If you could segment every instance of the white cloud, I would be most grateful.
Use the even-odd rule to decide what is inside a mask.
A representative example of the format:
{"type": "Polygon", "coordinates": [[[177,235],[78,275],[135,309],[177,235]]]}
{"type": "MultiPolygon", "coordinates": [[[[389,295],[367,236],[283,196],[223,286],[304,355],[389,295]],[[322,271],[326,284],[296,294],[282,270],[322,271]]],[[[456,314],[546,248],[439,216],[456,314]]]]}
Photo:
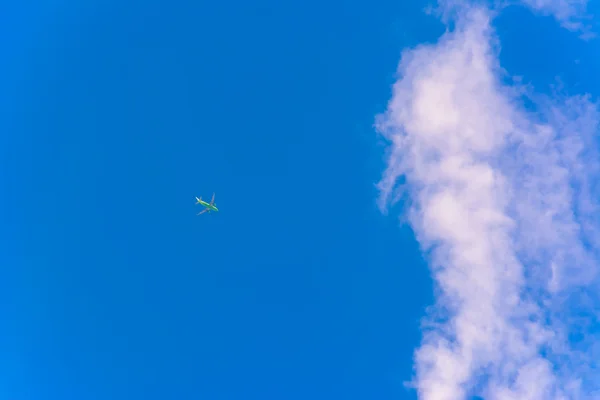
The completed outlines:
{"type": "Polygon", "coordinates": [[[397,81],[387,111],[378,118],[378,128],[391,142],[388,167],[380,183],[382,206],[393,199],[399,178],[405,178],[403,189],[409,201],[409,220],[428,255],[437,289],[436,302],[424,324],[423,341],[415,356],[415,385],[422,400],[460,400],[475,394],[494,400],[599,399],[600,379],[595,363],[600,353],[594,334],[598,308],[597,290],[598,200],[594,185],[600,175],[594,138],[599,120],[598,110],[588,97],[569,97],[557,94],[554,98],[535,96],[522,88],[502,85],[503,72],[498,64],[497,43],[486,8],[463,6],[454,31],[446,33],[436,45],[421,46],[403,53],[397,81]],[[529,95],[537,104],[537,112],[527,111],[521,101],[523,95],[529,95]],[[582,340],[575,341],[572,334],[578,333],[582,340]]]}
{"type": "Polygon", "coordinates": [[[455,18],[468,7],[476,3],[481,6],[485,5],[489,5],[497,12],[502,10],[503,8],[515,5],[525,6],[537,14],[545,16],[552,16],[563,27],[569,30],[582,33],[582,38],[589,39],[595,36],[591,29],[590,23],[592,18],[588,10],[588,0],[438,0],[436,7],[430,7],[428,11],[436,13],[445,21],[455,18]]]}
{"type": "Polygon", "coordinates": [[[581,22],[589,18],[587,14],[587,0],[519,0],[524,4],[533,10],[545,15],[552,15],[560,22],[563,27],[574,31],[585,30],[585,25],[581,22]]]}

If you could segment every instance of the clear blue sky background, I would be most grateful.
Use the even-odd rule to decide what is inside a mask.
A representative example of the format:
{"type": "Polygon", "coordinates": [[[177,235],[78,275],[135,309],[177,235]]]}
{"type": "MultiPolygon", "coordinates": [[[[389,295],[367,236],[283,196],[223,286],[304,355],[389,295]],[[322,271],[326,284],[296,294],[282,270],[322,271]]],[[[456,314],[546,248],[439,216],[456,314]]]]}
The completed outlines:
{"type": "Polygon", "coordinates": [[[435,38],[444,28],[437,20],[425,18],[431,29],[416,29],[414,18],[422,4],[322,2],[242,1],[144,1],[33,1],[3,5],[2,36],[2,265],[0,273],[0,399],[319,399],[414,398],[402,385],[411,375],[412,351],[419,341],[418,321],[432,294],[428,276],[411,232],[377,210],[375,186],[383,168],[383,148],[372,127],[375,114],[384,110],[402,47],[435,38]],[[194,196],[210,197],[214,191],[220,212],[197,217],[194,196]]]}
{"type": "MultiPolygon", "coordinates": [[[[0,26],[2,58],[0,80],[2,250],[0,276],[0,400],[243,399],[410,399],[416,396],[402,385],[411,376],[413,350],[420,338],[418,321],[431,299],[432,285],[411,231],[377,210],[375,186],[383,169],[383,148],[372,127],[375,114],[384,110],[402,48],[436,40],[445,27],[421,12],[426,2],[261,1],[33,1],[2,4],[0,26]],[[214,191],[220,212],[197,217],[194,196],[210,197],[214,191]]],[[[535,20],[527,11],[518,11],[497,21],[503,44],[502,62],[510,71],[546,83],[559,70],[575,81],[592,75],[598,65],[591,56],[565,70],[554,56],[556,49],[522,60],[541,41],[517,28],[554,34],[554,44],[576,52],[577,38],[561,31],[550,18],[535,20]]]]}

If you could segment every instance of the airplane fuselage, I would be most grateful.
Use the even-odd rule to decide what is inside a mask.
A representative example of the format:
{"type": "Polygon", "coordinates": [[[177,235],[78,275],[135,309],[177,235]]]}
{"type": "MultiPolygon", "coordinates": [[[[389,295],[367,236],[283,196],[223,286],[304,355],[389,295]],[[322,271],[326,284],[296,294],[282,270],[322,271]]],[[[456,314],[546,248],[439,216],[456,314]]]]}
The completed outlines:
{"type": "Polygon", "coordinates": [[[208,209],[212,211],[218,211],[218,208],[213,205],[210,204],[204,201],[200,200],[199,203],[200,204],[208,209]]]}

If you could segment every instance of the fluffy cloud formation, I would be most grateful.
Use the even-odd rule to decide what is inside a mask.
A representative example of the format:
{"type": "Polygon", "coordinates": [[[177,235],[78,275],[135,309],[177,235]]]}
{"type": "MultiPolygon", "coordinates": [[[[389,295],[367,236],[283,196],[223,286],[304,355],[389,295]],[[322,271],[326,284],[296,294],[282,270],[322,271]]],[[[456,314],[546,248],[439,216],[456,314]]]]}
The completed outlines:
{"type": "Polygon", "coordinates": [[[382,206],[395,197],[401,177],[405,182],[400,188],[407,202],[408,215],[423,249],[427,252],[436,286],[436,301],[423,324],[423,341],[415,356],[415,386],[422,400],[460,400],[476,395],[495,400],[600,399],[600,372],[597,368],[600,352],[597,338],[599,305],[597,280],[599,233],[598,193],[599,161],[593,139],[600,121],[599,109],[586,97],[539,97],[516,85],[503,85],[504,72],[498,64],[497,43],[486,8],[463,6],[454,31],[446,33],[438,43],[403,52],[399,73],[387,111],[378,118],[378,128],[391,142],[388,167],[380,183],[382,206]],[[536,102],[535,112],[525,108],[523,98],[536,102]]]}

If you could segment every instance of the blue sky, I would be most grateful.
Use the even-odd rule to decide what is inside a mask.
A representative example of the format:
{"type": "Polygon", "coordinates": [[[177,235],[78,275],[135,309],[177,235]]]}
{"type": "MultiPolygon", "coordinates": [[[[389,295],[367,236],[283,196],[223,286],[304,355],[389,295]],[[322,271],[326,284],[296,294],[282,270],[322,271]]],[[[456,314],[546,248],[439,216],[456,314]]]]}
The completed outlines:
{"type": "Polygon", "coordinates": [[[7,41],[3,99],[10,111],[1,118],[5,127],[3,189],[5,265],[2,276],[3,363],[0,396],[7,399],[206,398],[214,399],[321,398],[364,398],[373,395],[394,399],[404,394],[403,380],[410,375],[413,346],[418,342],[418,318],[430,294],[427,274],[410,230],[381,215],[375,203],[384,154],[372,127],[374,114],[385,105],[399,50],[402,8],[389,2],[365,15],[360,3],[348,8],[333,29],[329,20],[339,14],[341,4],[333,4],[314,14],[317,3],[288,7],[271,1],[256,5],[182,2],[170,6],[165,2],[78,5],[39,3],[35,17],[26,9],[12,8],[7,20],[23,21],[7,31],[21,42],[7,41]],[[195,217],[194,196],[210,197],[214,191],[221,213],[195,217]],[[397,310],[409,298],[411,304],[403,312],[397,310]],[[404,243],[400,260],[396,244],[404,243]]]}
{"type": "MultiPolygon", "coordinates": [[[[0,399],[385,399],[443,400],[452,398],[555,399],[574,393],[572,376],[584,376],[575,398],[591,398],[594,366],[574,354],[592,352],[593,334],[570,349],[571,320],[581,308],[568,294],[595,288],[594,162],[594,153],[573,156],[578,140],[589,146],[596,130],[593,98],[568,97],[597,91],[598,46],[566,22],[565,12],[546,2],[549,16],[519,4],[494,14],[469,2],[458,2],[448,30],[442,19],[424,12],[427,2],[259,2],[149,1],[87,2],[41,0],[3,6],[1,92],[2,112],[2,265],[0,277],[0,350],[0,399]],[[197,217],[194,196],[210,197],[214,191],[220,212],[197,217]],[[403,206],[391,202],[397,179],[406,179],[403,206]],[[542,297],[551,301],[525,315],[513,315],[513,309],[529,310],[542,297]],[[558,75],[568,94],[550,90],[558,75]],[[553,364],[560,355],[570,360],[563,369],[553,364]],[[528,377],[540,385],[532,389],[521,383],[528,377]],[[551,235],[527,229],[534,222],[551,235]],[[552,321],[530,326],[542,314],[552,321]],[[511,84],[513,76],[521,76],[523,85],[511,84]],[[570,350],[548,352],[562,344],[570,350]],[[572,235],[574,225],[585,233],[572,235]]],[[[595,316],[595,299],[589,297],[587,311],[595,316]]]]}

